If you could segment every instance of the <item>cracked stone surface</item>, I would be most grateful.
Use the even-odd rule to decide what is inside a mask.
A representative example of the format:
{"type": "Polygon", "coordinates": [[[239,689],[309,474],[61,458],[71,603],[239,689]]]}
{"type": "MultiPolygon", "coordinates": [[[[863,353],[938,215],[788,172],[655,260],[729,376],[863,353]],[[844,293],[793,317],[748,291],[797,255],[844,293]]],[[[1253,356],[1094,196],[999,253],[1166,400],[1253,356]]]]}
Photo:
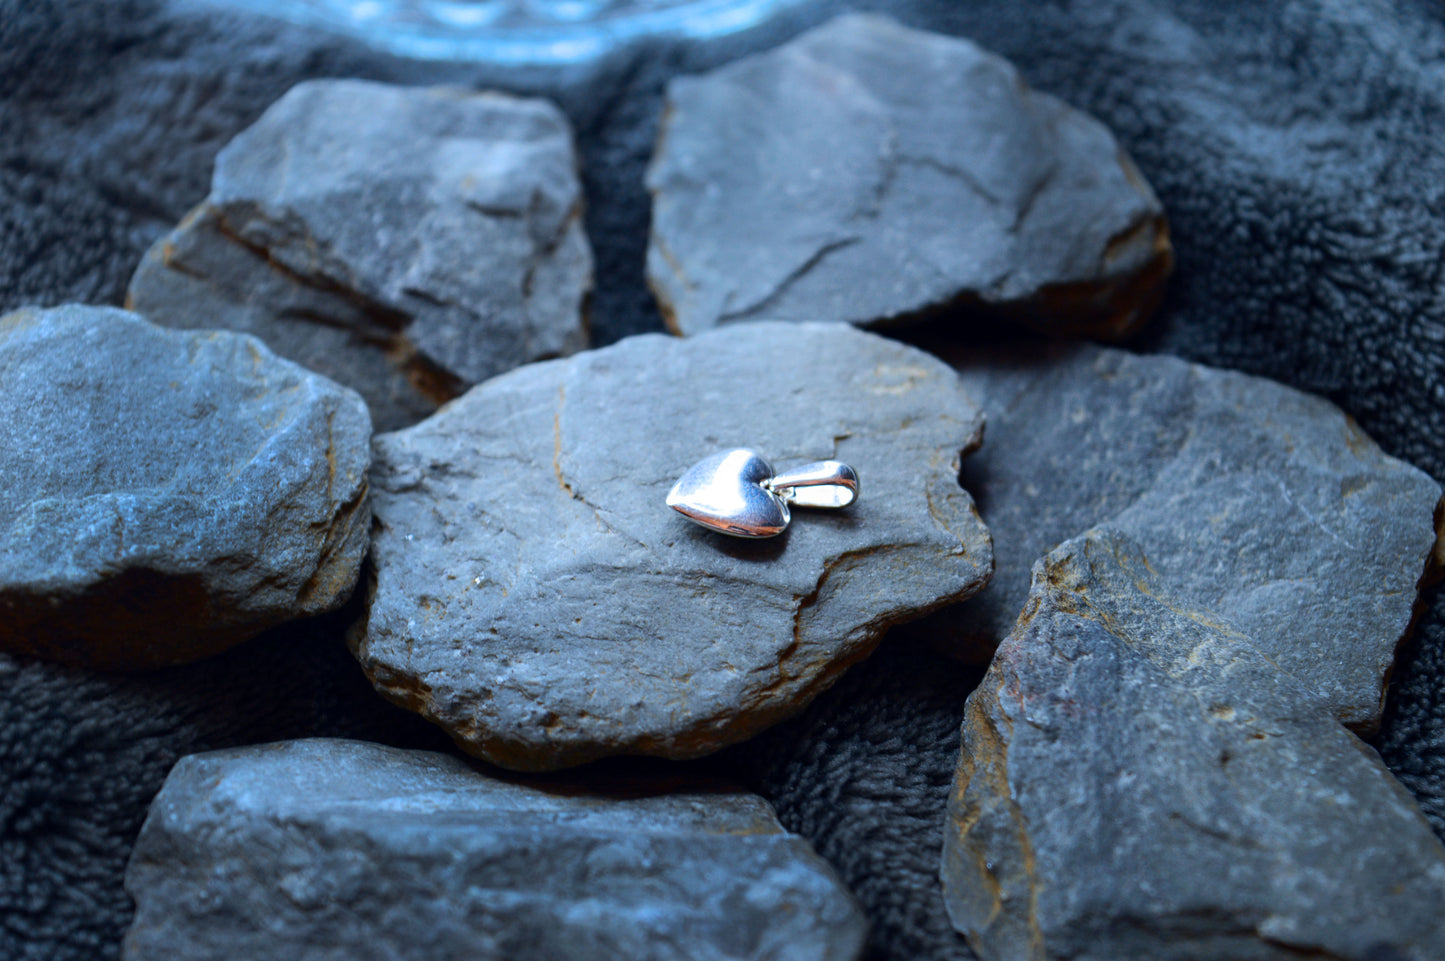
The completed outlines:
{"type": "Polygon", "coordinates": [[[583,201],[570,129],[562,113],[546,101],[448,88],[412,88],[352,80],[326,80],[297,84],[217,156],[210,196],[148,252],[130,285],[127,305],[159,323],[181,327],[225,327],[258,335],[279,353],[359,391],[381,430],[412,424],[472,384],[526,362],[573,352],[587,345],[584,305],[591,283],[592,259],[582,224],[583,201]]]}
{"type": "Polygon", "coordinates": [[[960,456],[979,444],[983,421],[948,366],[916,349],[838,324],[742,324],[686,340],[653,333],[605,349],[526,367],[483,384],[413,428],[376,438],[373,478],[375,515],[369,612],[350,637],[354,652],[381,693],[437,722],[468,752],[516,769],[553,769],[619,753],[691,758],[739,741],[797,711],[873,648],[886,628],[978,591],[993,568],[990,539],[957,475],[960,456]],[[691,465],[720,449],[754,447],[778,470],[832,457],[853,465],[862,483],[860,500],[844,512],[797,510],[791,527],[774,540],[744,541],[701,529],[664,505],[670,485],[691,465]]]}
{"type": "Polygon", "coordinates": [[[1037,564],[1027,607],[967,705],[961,761],[950,802],[941,869],[949,916],[982,961],[1157,959],[1161,961],[1290,961],[1300,958],[1415,961],[1439,958],[1445,943],[1445,851],[1409,795],[1384,768],[1375,752],[1320,710],[1314,693],[1282,670],[1256,642],[1170,592],[1133,540],[1117,531],[1096,530],[1061,546],[1037,564]]]}
{"type": "Polygon", "coordinates": [[[1049,331],[1124,336],[1142,324],[1157,303],[1173,257],[1161,203],[1105,126],[1053,97],[1030,90],[1010,63],[963,40],[907,29],[881,16],[845,15],[769,53],[752,56],[704,76],[671,81],[659,144],[647,177],[654,204],[647,277],[672,328],[689,335],[732,320],[830,320],[875,325],[905,321],[951,305],[979,308],[1049,331]]]}
{"type": "Polygon", "coordinates": [[[454,756],[320,738],[186,756],[172,771],[145,821],[125,878],[138,910],[123,947],[126,961],[295,958],[299,961],[468,958],[512,961],[699,958],[708,961],[852,961],[861,955],[867,925],[850,895],[806,841],[783,830],[766,801],[731,787],[673,779],[597,778],[586,784],[498,780],[454,756]]]}
{"type": "Polygon", "coordinates": [[[358,395],[276,356],[255,338],[223,331],[169,331],[119,309],[67,305],[46,310],[21,310],[0,319],[0,592],[0,650],[101,669],[141,669],[191,660],[217,652],[280,622],[337,608],[351,595],[367,545],[370,517],[367,499],[371,425],[358,395]]]}
{"type": "Polygon", "coordinates": [[[938,614],[924,627],[937,644],[965,659],[984,659],[1011,628],[1028,595],[1030,566],[1058,544],[1104,521],[1135,538],[1171,591],[1192,605],[1215,611],[1318,694],[1326,709],[1356,730],[1369,731],[1378,723],[1396,650],[1412,624],[1419,586],[1437,566],[1440,485],[1421,471],[1384,453],[1334,405],[1270,381],[1160,356],[1142,356],[1108,348],[1068,344],[951,351],[965,386],[989,417],[989,442],[965,465],[964,477],[995,537],[997,570],[987,589],[966,604],[938,614]]]}

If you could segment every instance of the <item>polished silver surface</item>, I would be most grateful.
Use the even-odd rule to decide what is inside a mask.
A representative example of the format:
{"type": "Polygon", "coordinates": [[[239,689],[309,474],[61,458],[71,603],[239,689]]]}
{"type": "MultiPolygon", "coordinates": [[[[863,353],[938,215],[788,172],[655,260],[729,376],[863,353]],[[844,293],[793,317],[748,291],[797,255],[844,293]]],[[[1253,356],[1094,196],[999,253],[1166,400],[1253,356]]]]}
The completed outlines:
{"type": "Polygon", "coordinates": [[[703,527],[734,536],[753,538],[773,537],[785,531],[791,520],[790,505],[821,508],[842,508],[856,501],[859,489],[856,471],[839,461],[822,461],[808,464],[775,476],[770,464],[759,453],[746,449],[734,449],[711,455],[694,465],[676,482],[666,498],[667,505],[703,527]]]}
{"type": "Polygon", "coordinates": [[[838,509],[852,504],[858,497],[859,485],[856,473],[848,464],[834,460],[827,460],[803,465],[773,477],[764,485],[790,504],[803,507],[838,509]]]}
{"type": "Polygon", "coordinates": [[[712,455],[695,464],[677,481],[667,497],[667,505],[704,527],[735,536],[755,538],[775,536],[785,530],[791,520],[787,501],[763,486],[774,474],[769,463],[756,453],[745,449],[736,449],[712,455]]]}

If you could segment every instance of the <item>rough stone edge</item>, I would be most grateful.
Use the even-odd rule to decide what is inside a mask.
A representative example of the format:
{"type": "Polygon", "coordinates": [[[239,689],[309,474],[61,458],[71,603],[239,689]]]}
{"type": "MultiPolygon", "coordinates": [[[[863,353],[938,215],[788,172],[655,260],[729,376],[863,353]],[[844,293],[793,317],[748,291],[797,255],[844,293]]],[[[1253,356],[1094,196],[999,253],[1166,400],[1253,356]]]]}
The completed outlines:
{"type": "MultiPolygon", "coordinates": [[[[144,672],[209,658],[284,623],[340,609],[351,599],[369,556],[371,447],[369,442],[362,446],[356,493],[347,500],[339,501],[316,554],[316,563],[294,596],[298,610],[292,614],[277,614],[187,634],[171,643],[147,645],[142,657],[118,657],[93,650],[94,642],[81,635],[27,644],[16,634],[17,644],[6,653],[58,662],[67,667],[113,673],[144,672]],[[353,550],[358,558],[350,577],[322,577],[330,561],[353,550]],[[365,511],[366,523],[352,524],[349,519],[365,511]]],[[[73,618],[67,612],[100,604],[122,604],[135,593],[134,580],[149,578],[156,582],[143,585],[157,612],[201,607],[212,610],[214,598],[205,588],[206,570],[160,572],[148,566],[127,567],[100,581],[63,585],[63,600],[49,603],[54,616],[33,622],[43,628],[54,631],[73,618]]],[[[36,314],[71,307],[129,315],[171,339],[214,334],[247,341],[258,355],[294,369],[310,393],[329,390],[342,404],[350,395],[371,436],[371,418],[366,404],[354,391],[277,354],[255,335],[229,330],[179,329],[157,324],[129,308],[104,305],[62,304],[51,307],[24,307],[0,316],[0,322],[15,315],[36,314]]],[[[328,446],[325,455],[333,480],[336,466],[332,421],[339,407],[327,415],[328,446]]],[[[17,597],[45,597],[26,590],[17,597]]],[[[263,446],[263,451],[274,443],[275,435],[263,446]]]]}
{"type": "MultiPolygon", "coordinates": [[[[849,668],[868,659],[891,629],[967,599],[986,587],[992,577],[995,563],[991,534],[968,490],[958,480],[962,462],[982,446],[986,425],[986,412],[975,404],[977,422],[972,433],[961,441],[945,477],[967,498],[967,510],[988,542],[987,570],[980,569],[979,580],[939,599],[924,608],[903,612],[894,618],[880,617],[853,629],[858,638],[845,655],[830,662],[795,701],[766,712],[754,712],[720,729],[699,721],[684,732],[665,736],[643,736],[625,748],[584,748],[552,754],[543,761],[527,756],[530,752],[503,738],[481,738],[471,741],[451,732],[430,707],[430,691],[415,683],[390,683],[377,674],[373,661],[363,654],[371,609],[377,593],[377,570],[370,552],[364,561],[358,585],[364,599],[362,612],[346,631],[346,644],[379,694],[394,704],[419,715],[442,729],[462,752],[511,771],[544,774],[612,757],[656,757],[671,760],[694,760],[748,740],[771,727],[802,712],[811,702],[838,681],[849,668]],[[712,734],[707,745],[678,749],[676,741],[705,732],[712,734]]],[[[805,613],[817,602],[833,571],[859,552],[847,551],[826,560],[812,591],[795,599],[793,623],[795,639],[805,613]]],[[[524,366],[499,377],[521,376],[544,365],[567,363],[566,358],[524,366]]],[[[954,532],[940,523],[929,499],[931,520],[961,545],[965,543],[954,532]]],[[[373,530],[381,521],[373,516],[373,530]]]]}
{"type": "MultiPolygon", "coordinates": [[[[907,32],[968,43],[985,55],[1001,61],[1025,86],[1025,95],[1041,99],[1055,109],[1073,113],[1102,128],[1117,147],[1117,159],[1128,183],[1160,207],[1158,213],[1127,225],[1109,239],[1101,256],[1100,281],[1043,285],[1033,298],[1012,303],[997,303],[979,292],[963,291],[941,302],[855,324],[864,330],[889,331],[926,323],[954,315],[987,314],[1038,333],[1061,337],[1092,337],[1114,342],[1125,341],[1145,327],[1161,304],[1176,263],[1167,215],[1154,191],[1112,129],[1091,114],[1053,94],[1029,85],[1013,62],[965,38],[936,33],[901,24],[889,17],[860,12],[846,13],[780,45],[748,55],[700,76],[685,76],[668,80],[654,145],[644,176],[650,209],[655,211],[662,188],[653,184],[654,170],[663,154],[676,115],[673,88],[678,81],[691,82],[730,70],[737,63],[761,60],[845,18],[880,19],[907,32]],[[1103,268],[1114,252],[1145,236],[1151,236],[1151,254],[1134,274],[1111,278],[1103,268]],[[1051,322],[1048,317],[1061,315],[1047,305],[1058,302],[1092,306],[1085,316],[1066,323],[1051,322]]],[[[675,301],[652,265],[655,256],[666,262],[682,285],[689,282],[675,256],[659,238],[651,218],[644,267],[645,284],[653,296],[667,331],[678,337],[695,336],[721,324],[690,331],[682,329],[675,301]]]]}

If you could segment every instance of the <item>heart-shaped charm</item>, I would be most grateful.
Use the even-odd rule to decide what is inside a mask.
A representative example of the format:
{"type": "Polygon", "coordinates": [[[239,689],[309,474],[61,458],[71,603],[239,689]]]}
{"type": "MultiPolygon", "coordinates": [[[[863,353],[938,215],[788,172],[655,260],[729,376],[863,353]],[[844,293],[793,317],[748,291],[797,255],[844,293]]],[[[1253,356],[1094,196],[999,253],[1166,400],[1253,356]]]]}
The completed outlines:
{"type": "Polygon", "coordinates": [[[857,475],[849,465],[832,460],[806,464],[775,476],[769,463],[755,452],[747,449],[735,449],[712,455],[695,464],[675,483],[665,503],[701,526],[733,536],[759,538],[775,536],[785,530],[791,521],[790,505],[833,509],[847,507],[857,499],[859,488],[857,475]]]}
{"type": "Polygon", "coordinates": [[[712,455],[695,464],[674,485],[667,497],[666,504],[701,526],[730,535],[753,538],[771,537],[781,533],[790,523],[790,512],[787,502],[765,486],[773,476],[771,465],[753,450],[735,449],[712,455]]]}

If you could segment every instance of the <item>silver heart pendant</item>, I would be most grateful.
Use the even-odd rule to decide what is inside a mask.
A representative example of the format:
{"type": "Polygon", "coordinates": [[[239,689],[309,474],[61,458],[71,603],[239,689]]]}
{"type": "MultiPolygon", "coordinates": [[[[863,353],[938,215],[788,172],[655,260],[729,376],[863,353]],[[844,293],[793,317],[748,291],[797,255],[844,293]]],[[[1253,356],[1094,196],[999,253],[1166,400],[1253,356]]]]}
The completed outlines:
{"type": "Polygon", "coordinates": [[[736,449],[713,454],[694,465],[674,484],[666,499],[667,505],[703,527],[738,537],[763,538],[780,535],[791,522],[790,505],[827,508],[845,507],[857,500],[859,480],[851,467],[838,461],[815,462],[777,476],[769,463],[754,450],[736,449]]]}

